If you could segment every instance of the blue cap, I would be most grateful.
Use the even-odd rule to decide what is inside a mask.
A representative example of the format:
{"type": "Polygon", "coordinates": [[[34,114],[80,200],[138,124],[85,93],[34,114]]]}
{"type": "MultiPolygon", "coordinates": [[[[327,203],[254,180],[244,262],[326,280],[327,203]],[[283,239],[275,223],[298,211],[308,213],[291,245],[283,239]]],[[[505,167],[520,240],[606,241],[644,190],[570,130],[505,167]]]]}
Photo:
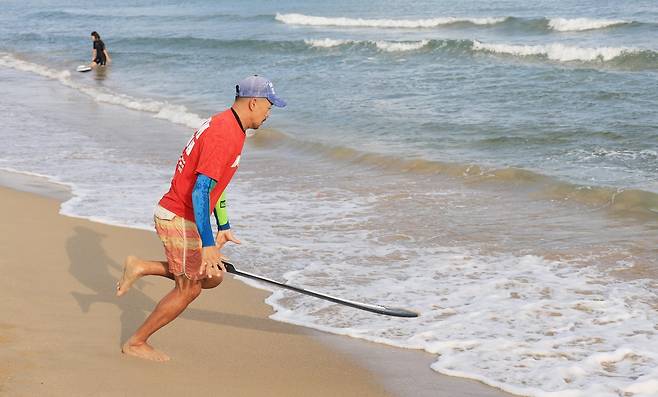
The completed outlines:
{"type": "Polygon", "coordinates": [[[258,75],[253,75],[241,80],[236,86],[236,97],[244,97],[267,98],[274,106],[281,107],[286,107],[286,102],[276,95],[272,82],[266,78],[258,75]]]}

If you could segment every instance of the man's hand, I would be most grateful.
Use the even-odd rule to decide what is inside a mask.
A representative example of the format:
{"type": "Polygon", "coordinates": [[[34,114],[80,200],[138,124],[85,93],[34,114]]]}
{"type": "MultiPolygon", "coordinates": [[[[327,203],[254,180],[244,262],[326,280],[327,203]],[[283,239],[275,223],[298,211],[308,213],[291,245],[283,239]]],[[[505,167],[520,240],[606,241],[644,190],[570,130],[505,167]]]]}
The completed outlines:
{"type": "Polygon", "coordinates": [[[222,248],[224,244],[225,244],[230,241],[236,244],[241,244],[241,242],[232,235],[231,229],[227,229],[229,230],[219,230],[216,236],[216,246],[218,250],[222,248]]]}
{"type": "Polygon", "coordinates": [[[222,257],[220,253],[220,247],[216,246],[208,246],[202,248],[202,262],[199,274],[203,274],[205,272],[210,279],[214,275],[220,277],[220,270],[226,272],[224,265],[221,261],[222,257]]]}

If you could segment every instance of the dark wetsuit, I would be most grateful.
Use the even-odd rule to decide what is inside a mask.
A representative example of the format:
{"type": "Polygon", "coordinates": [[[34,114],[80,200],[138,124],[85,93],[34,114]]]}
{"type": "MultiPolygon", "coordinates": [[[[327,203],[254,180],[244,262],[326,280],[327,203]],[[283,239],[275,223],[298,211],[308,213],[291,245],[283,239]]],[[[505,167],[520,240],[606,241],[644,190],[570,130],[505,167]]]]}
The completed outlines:
{"type": "Polygon", "coordinates": [[[95,63],[99,65],[105,65],[106,63],[106,57],[104,52],[105,48],[105,46],[102,40],[98,39],[93,42],[93,47],[96,51],[96,57],[94,60],[95,63]]]}

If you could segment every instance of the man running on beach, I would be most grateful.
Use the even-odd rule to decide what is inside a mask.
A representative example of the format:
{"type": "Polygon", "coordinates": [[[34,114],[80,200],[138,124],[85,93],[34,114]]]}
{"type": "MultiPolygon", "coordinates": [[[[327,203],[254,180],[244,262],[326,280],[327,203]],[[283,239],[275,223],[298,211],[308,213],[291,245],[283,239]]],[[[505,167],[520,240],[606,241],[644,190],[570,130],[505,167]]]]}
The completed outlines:
{"type": "Polygon", "coordinates": [[[227,242],[240,243],[232,234],[226,213],[224,191],[238,167],[247,129],[258,129],[268,117],[272,106],[283,107],[287,104],[276,95],[271,82],[266,78],[254,75],[241,80],[236,87],[236,98],[231,108],[210,118],[195,133],[184,148],[176,166],[170,189],[162,198],[156,208],[154,218],[156,230],[163,243],[167,258],[166,262],[143,260],[130,255],[126,260],[122,277],[117,284],[117,296],[122,296],[138,278],[147,275],[163,276],[175,280],[175,287],[161,300],[147,319],[123,345],[121,352],[141,358],[156,361],[166,361],[170,358],[164,353],[151,347],[146,341],[152,334],[179,316],[192,301],[205,289],[214,288],[222,282],[225,269],[221,261],[220,249],[227,242]],[[219,230],[215,240],[212,234],[210,216],[213,207],[219,230]]]}

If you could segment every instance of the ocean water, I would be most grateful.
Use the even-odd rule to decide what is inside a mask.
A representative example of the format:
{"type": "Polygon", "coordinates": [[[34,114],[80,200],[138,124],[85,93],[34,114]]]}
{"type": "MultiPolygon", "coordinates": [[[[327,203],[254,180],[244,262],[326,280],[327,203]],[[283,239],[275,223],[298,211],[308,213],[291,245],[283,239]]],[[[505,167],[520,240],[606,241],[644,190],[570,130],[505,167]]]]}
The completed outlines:
{"type": "Polygon", "coordinates": [[[270,77],[289,107],[275,110],[265,128],[249,136],[240,169],[229,191],[229,212],[235,232],[246,244],[226,251],[244,269],[350,299],[413,308],[423,313],[417,320],[385,318],[278,290],[266,301],[276,309],[275,318],[332,332],[437,354],[432,369],[445,374],[473,378],[516,394],[539,396],[658,396],[658,299],[658,9],[654,0],[610,5],[592,1],[521,2],[513,1],[318,2],[314,1],[227,3],[202,0],[181,2],[109,2],[4,1],[0,15],[0,169],[37,174],[71,186],[74,197],[62,205],[62,213],[117,224],[151,229],[152,207],[166,189],[177,158],[192,131],[210,115],[230,105],[236,80],[255,72],[270,77]],[[101,33],[114,62],[106,70],[81,74],[74,67],[89,61],[92,29],[101,33]]]}

